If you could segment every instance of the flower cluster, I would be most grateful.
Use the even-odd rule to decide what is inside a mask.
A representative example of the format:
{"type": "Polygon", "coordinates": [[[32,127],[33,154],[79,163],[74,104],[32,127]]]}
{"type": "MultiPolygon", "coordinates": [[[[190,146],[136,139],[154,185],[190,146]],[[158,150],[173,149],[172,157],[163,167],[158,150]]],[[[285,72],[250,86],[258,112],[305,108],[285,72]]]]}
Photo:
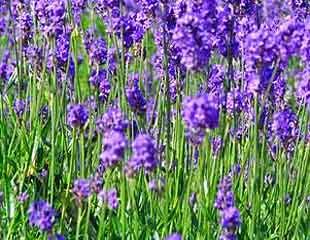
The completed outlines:
{"type": "Polygon", "coordinates": [[[69,105],[68,108],[67,121],[70,127],[75,128],[81,128],[85,125],[87,121],[89,116],[89,112],[85,106],[81,104],[76,104],[74,105],[69,105]]]}
{"type": "Polygon", "coordinates": [[[138,113],[144,113],[146,110],[146,106],[147,102],[142,93],[139,87],[139,75],[135,74],[129,78],[127,87],[126,88],[126,95],[128,103],[133,110],[138,113]]]}
{"type": "Polygon", "coordinates": [[[106,102],[107,101],[110,94],[111,89],[111,85],[107,77],[107,73],[105,69],[101,69],[97,70],[92,70],[89,80],[90,84],[98,88],[99,92],[99,98],[102,102],[106,102]]]}
{"type": "Polygon", "coordinates": [[[66,9],[64,0],[39,0],[35,2],[35,9],[36,15],[38,19],[40,27],[45,36],[49,37],[50,36],[56,36],[63,32],[64,31],[65,15],[66,9]]]}
{"type": "Polygon", "coordinates": [[[17,32],[17,38],[23,42],[23,44],[26,44],[32,38],[33,34],[33,20],[29,10],[30,6],[29,2],[25,1],[14,1],[13,8],[14,13],[16,13],[15,19],[15,23],[17,32]]]}
{"type": "Polygon", "coordinates": [[[125,168],[125,171],[128,176],[131,176],[141,169],[144,168],[146,172],[150,172],[154,170],[157,166],[158,164],[157,155],[157,151],[154,140],[152,137],[146,134],[141,134],[137,136],[132,145],[133,150],[133,154],[131,158],[127,161],[125,168]]]}
{"type": "Polygon", "coordinates": [[[55,55],[57,62],[57,66],[62,67],[63,67],[67,66],[68,60],[70,56],[70,34],[68,33],[61,33],[63,34],[59,34],[56,39],[55,55]]]}
{"type": "Polygon", "coordinates": [[[180,50],[182,58],[181,61],[188,69],[192,70],[197,69],[201,69],[206,66],[209,60],[213,46],[215,37],[214,35],[216,31],[216,16],[217,12],[216,7],[216,1],[209,0],[190,4],[187,5],[186,10],[182,17],[179,17],[177,20],[176,27],[173,35],[173,39],[180,50]]]}
{"type": "Polygon", "coordinates": [[[188,97],[184,100],[183,105],[182,114],[183,120],[186,126],[186,135],[189,140],[192,144],[197,145],[201,144],[204,139],[205,135],[207,129],[213,129],[218,127],[219,121],[219,111],[216,100],[213,96],[206,94],[193,97],[188,97]]]}
{"type": "Polygon", "coordinates": [[[28,210],[28,214],[29,222],[32,226],[36,226],[37,227],[43,231],[49,232],[53,227],[56,221],[56,212],[49,203],[46,202],[42,200],[38,200],[40,201],[36,201],[31,204],[28,210]]]}
{"type": "Polygon", "coordinates": [[[225,176],[220,182],[218,186],[218,190],[215,202],[215,208],[219,209],[220,215],[220,223],[222,227],[222,233],[220,237],[220,239],[236,239],[236,231],[239,226],[240,226],[241,222],[240,214],[239,210],[235,207],[235,204],[234,195],[232,191],[232,180],[231,176],[225,176]]]}
{"type": "Polygon", "coordinates": [[[218,137],[214,137],[211,141],[212,151],[212,153],[214,157],[218,156],[218,154],[219,154],[223,144],[223,139],[221,137],[217,136],[218,137]]]}
{"type": "Polygon", "coordinates": [[[103,64],[107,61],[107,45],[105,40],[101,37],[96,37],[94,32],[93,29],[87,31],[84,37],[84,41],[85,47],[89,57],[90,63],[91,65],[95,65],[95,66],[103,64]]]}
{"type": "Polygon", "coordinates": [[[114,105],[110,107],[109,107],[105,113],[99,118],[97,119],[96,124],[98,131],[103,134],[108,131],[113,130],[123,132],[127,129],[128,125],[128,121],[125,117],[121,111],[121,109],[114,105]]]}
{"type": "Polygon", "coordinates": [[[4,52],[1,59],[0,66],[0,79],[6,82],[8,82],[14,71],[14,69],[15,67],[13,62],[12,61],[11,56],[9,51],[4,51],[4,52]]]}
{"type": "Polygon", "coordinates": [[[128,49],[134,45],[142,40],[144,33],[144,29],[140,21],[136,21],[138,16],[136,14],[132,14],[133,11],[129,11],[132,6],[135,11],[135,3],[131,4],[127,1],[126,7],[128,8],[126,13],[120,9],[121,5],[119,1],[103,1],[101,0],[96,2],[96,9],[99,14],[104,18],[107,25],[107,31],[112,34],[113,32],[120,39],[124,47],[128,49]]]}
{"type": "Polygon", "coordinates": [[[80,202],[84,199],[88,198],[91,194],[91,183],[89,179],[79,179],[75,180],[73,189],[72,190],[73,193],[78,201],[80,202]]]}
{"type": "Polygon", "coordinates": [[[212,65],[210,69],[210,71],[206,85],[207,85],[205,88],[208,93],[218,99],[218,103],[220,106],[223,102],[225,97],[224,83],[225,79],[225,69],[220,65],[212,65]]]}
{"type": "Polygon", "coordinates": [[[72,10],[74,18],[75,23],[78,24],[80,23],[81,19],[80,20],[81,16],[81,15],[85,9],[87,4],[87,0],[74,0],[70,1],[72,2],[72,10]]]}
{"type": "Polygon", "coordinates": [[[303,105],[303,104],[309,107],[310,107],[310,70],[308,66],[305,70],[298,74],[296,84],[295,82],[296,90],[295,95],[298,103],[301,105],[303,105]]]}
{"type": "Polygon", "coordinates": [[[102,168],[105,169],[115,166],[122,158],[123,160],[125,150],[127,145],[127,141],[125,136],[123,132],[111,130],[111,131],[105,133],[104,136],[104,140],[103,151],[100,156],[100,165],[102,165],[102,168]]]}
{"type": "Polygon", "coordinates": [[[20,118],[23,116],[23,115],[26,109],[26,101],[22,99],[16,99],[14,102],[13,108],[15,113],[19,119],[20,118]]]}
{"type": "Polygon", "coordinates": [[[270,129],[272,133],[273,139],[280,143],[280,144],[286,151],[291,152],[293,151],[299,134],[298,121],[298,119],[295,113],[289,108],[285,108],[284,110],[277,112],[273,115],[272,121],[270,125],[270,129]]]}
{"type": "Polygon", "coordinates": [[[98,196],[101,201],[106,204],[109,208],[114,210],[118,208],[119,203],[117,195],[117,191],[116,188],[110,188],[112,189],[105,190],[105,189],[100,192],[98,196]]]}

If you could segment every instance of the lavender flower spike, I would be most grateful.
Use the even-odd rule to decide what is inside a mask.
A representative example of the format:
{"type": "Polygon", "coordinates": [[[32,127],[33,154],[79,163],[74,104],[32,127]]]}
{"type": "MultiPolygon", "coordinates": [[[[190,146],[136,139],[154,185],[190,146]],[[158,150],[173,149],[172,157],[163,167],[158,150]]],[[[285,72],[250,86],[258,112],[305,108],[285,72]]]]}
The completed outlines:
{"type": "Polygon", "coordinates": [[[28,217],[30,225],[35,226],[42,230],[43,231],[49,232],[52,228],[56,221],[56,212],[49,203],[46,202],[42,200],[38,200],[40,201],[36,201],[31,204],[28,210],[28,217]]]}

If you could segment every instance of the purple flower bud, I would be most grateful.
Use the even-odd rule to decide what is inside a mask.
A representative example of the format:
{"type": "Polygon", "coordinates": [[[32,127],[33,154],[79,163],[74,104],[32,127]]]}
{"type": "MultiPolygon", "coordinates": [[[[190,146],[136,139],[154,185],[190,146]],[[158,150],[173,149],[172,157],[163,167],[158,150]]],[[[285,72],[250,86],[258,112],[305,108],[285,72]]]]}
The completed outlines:
{"type": "Polygon", "coordinates": [[[14,65],[11,58],[10,53],[9,51],[4,51],[0,64],[0,78],[4,80],[5,82],[9,81],[10,78],[14,71],[15,66],[14,65]]]}
{"type": "Polygon", "coordinates": [[[101,81],[99,85],[99,98],[102,102],[106,102],[107,101],[110,94],[111,88],[110,81],[109,83],[108,79],[104,79],[106,80],[101,81]]]}
{"type": "Polygon", "coordinates": [[[39,174],[39,176],[42,180],[46,178],[48,174],[48,171],[46,169],[42,169],[39,174]]]}
{"type": "Polygon", "coordinates": [[[87,0],[72,0],[72,11],[74,19],[74,21],[76,24],[80,24],[81,19],[81,15],[85,9],[87,4],[87,0]]]}
{"type": "Polygon", "coordinates": [[[102,81],[106,81],[107,75],[106,71],[105,69],[101,69],[97,70],[98,69],[93,69],[91,72],[91,74],[89,78],[89,81],[92,86],[99,87],[99,86],[102,81]]]}
{"type": "Polygon", "coordinates": [[[303,105],[303,104],[307,106],[308,107],[310,107],[310,69],[308,66],[305,70],[297,75],[297,80],[295,84],[296,88],[295,96],[296,96],[298,104],[303,105]]]}
{"type": "Polygon", "coordinates": [[[237,163],[233,165],[230,171],[230,173],[232,176],[232,177],[240,174],[241,169],[241,165],[238,163],[237,163]]]}
{"type": "Polygon", "coordinates": [[[215,208],[222,210],[226,208],[234,206],[234,197],[232,191],[232,181],[231,176],[225,176],[220,182],[218,186],[218,190],[215,203],[215,208]]]}
{"type": "Polygon", "coordinates": [[[57,66],[62,66],[60,67],[67,66],[70,53],[70,34],[66,33],[64,33],[62,34],[57,36],[56,42],[55,55],[57,62],[57,66]]]}
{"type": "Polygon", "coordinates": [[[96,193],[96,194],[100,192],[102,188],[103,182],[103,178],[99,176],[96,174],[95,176],[91,177],[90,182],[91,191],[94,193],[96,193]]]}
{"type": "Polygon", "coordinates": [[[181,57],[181,63],[185,65],[189,70],[203,69],[203,68],[208,62],[211,55],[212,48],[217,24],[216,19],[217,12],[216,5],[216,1],[199,1],[192,4],[188,4],[183,14],[177,20],[176,26],[173,35],[173,40],[180,50],[181,57]]]}
{"type": "Polygon", "coordinates": [[[40,109],[39,115],[42,121],[47,121],[49,114],[49,110],[48,105],[43,105],[40,109]]]}
{"type": "Polygon", "coordinates": [[[46,36],[53,36],[62,33],[65,20],[65,14],[66,10],[65,5],[65,1],[61,0],[39,0],[35,2],[35,10],[39,25],[41,29],[46,36]]]}

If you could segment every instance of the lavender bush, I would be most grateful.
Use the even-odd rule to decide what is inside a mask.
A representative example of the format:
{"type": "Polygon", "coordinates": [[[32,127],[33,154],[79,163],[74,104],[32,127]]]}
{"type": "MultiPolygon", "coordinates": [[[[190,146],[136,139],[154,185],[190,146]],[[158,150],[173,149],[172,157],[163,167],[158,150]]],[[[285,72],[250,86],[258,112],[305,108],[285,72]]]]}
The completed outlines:
{"type": "Polygon", "coordinates": [[[310,2],[305,0],[127,0],[0,0],[0,239],[47,239],[52,240],[79,239],[155,239],[189,239],[310,239],[310,155],[310,2]]]}

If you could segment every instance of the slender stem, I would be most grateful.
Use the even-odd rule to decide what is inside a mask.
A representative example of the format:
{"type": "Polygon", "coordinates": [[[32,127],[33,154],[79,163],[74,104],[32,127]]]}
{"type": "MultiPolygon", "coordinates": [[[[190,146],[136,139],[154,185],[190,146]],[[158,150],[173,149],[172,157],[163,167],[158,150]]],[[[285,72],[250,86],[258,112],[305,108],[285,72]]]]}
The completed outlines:
{"type": "Polygon", "coordinates": [[[76,229],[75,240],[79,240],[80,231],[80,227],[82,218],[82,208],[80,205],[78,208],[78,215],[76,229]]]}

